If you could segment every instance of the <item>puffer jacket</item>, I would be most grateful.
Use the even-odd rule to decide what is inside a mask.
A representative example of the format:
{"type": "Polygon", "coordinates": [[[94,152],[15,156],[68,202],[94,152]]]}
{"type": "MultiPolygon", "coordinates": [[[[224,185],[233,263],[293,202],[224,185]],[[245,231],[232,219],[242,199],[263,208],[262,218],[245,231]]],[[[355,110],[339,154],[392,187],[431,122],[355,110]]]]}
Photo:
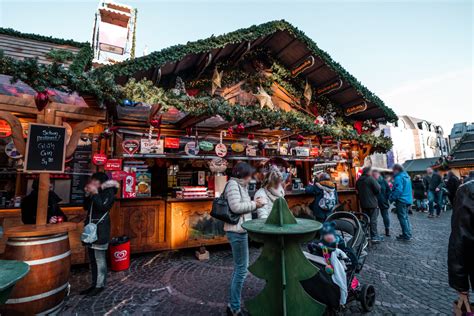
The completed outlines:
{"type": "Polygon", "coordinates": [[[110,211],[115,200],[115,196],[119,187],[119,183],[114,180],[108,180],[102,184],[98,194],[86,196],[84,203],[84,208],[87,212],[87,216],[85,220],[85,225],[89,224],[89,218],[92,217],[92,222],[97,224],[97,232],[98,240],[92,244],[95,245],[105,245],[109,243],[111,226],[110,219],[110,211]],[[96,223],[106,214],[103,220],[98,224],[96,223]]]}
{"type": "Polygon", "coordinates": [[[227,200],[231,211],[236,214],[240,214],[240,218],[238,223],[234,225],[226,223],[224,225],[224,231],[229,232],[243,233],[247,232],[241,226],[243,222],[253,219],[252,218],[251,212],[256,210],[256,203],[252,201],[248,193],[248,185],[244,185],[242,180],[232,177],[228,182],[225,191],[225,197],[227,200]]]}
{"type": "Polygon", "coordinates": [[[335,184],[331,181],[322,181],[313,185],[310,185],[305,188],[305,192],[308,194],[314,195],[314,199],[309,206],[312,212],[315,219],[323,223],[326,219],[334,210],[326,210],[322,209],[319,203],[324,196],[324,191],[335,192],[336,204],[337,206],[338,202],[338,197],[336,188],[335,184]]]}
{"type": "Polygon", "coordinates": [[[393,185],[392,191],[390,195],[390,201],[395,202],[399,202],[411,205],[413,202],[412,187],[411,180],[408,174],[404,170],[394,176],[393,185]]]}
{"type": "Polygon", "coordinates": [[[426,194],[425,196],[426,190],[426,188],[423,180],[421,179],[417,180],[413,180],[412,184],[413,186],[413,194],[415,199],[420,200],[426,199],[426,194]]]}
{"type": "Polygon", "coordinates": [[[470,286],[474,291],[474,178],[459,187],[456,193],[453,213],[451,220],[451,231],[448,248],[448,273],[449,285],[457,291],[469,291],[470,286]]]}
{"type": "Polygon", "coordinates": [[[280,197],[284,197],[285,193],[283,187],[280,186],[280,187],[276,190],[272,188],[269,189],[261,187],[255,194],[254,199],[256,199],[260,197],[264,198],[266,200],[266,204],[261,207],[257,209],[258,218],[267,218],[272,210],[274,201],[278,198],[280,197]]]}

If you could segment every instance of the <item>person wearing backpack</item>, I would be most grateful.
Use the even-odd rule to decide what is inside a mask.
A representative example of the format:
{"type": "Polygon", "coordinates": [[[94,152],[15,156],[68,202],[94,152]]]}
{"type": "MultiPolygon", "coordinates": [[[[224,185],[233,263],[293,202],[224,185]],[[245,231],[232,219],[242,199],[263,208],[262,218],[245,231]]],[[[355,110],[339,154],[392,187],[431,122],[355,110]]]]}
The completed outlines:
{"type": "Polygon", "coordinates": [[[364,167],[362,170],[362,174],[359,178],[356,183],[356,189],[358,194],[360,205],[362,212],[368,215],[370,219],[370,233],[372,242],[379,242],[384,239],[378,234],[377,225],[377,220],[379,212],[379,206],[377,196],[381,193],[381,188],[378,182],[373,178],[371,167],[364,167]]]}
{"type": "Polygon", "coordinates": [[[252,214],[257,208],[261,208],[265,203],[262,198],[257,198],[252,202],[248,192],[248,185],[255,171],[255,169],[247,163],[243,162],[239,162],[234,167],[230,178],[223,193],[228,203],[229,208],[232,213],[240,215],[237,224],[224,223],[224,230],[231,246],[234,266],[230,287],[230,300],[226,312],[228,316],[232,316],[243,315],[241,309],[241,294],[243,286],[247,273],[249,262],[248,233],[241,227],[242,223],[252,219],[252,214]]]}
{"type": "Polygon", "coordinates": [[[313,185],[308,185],[305,189],[306,193],[309,194],[314,195],[314,200],[309,206],[312,211],[313,215],[316,220],[320,222],[324,222],[329,215],[333,212],[336,207],[338,203],[338,197],[336,187],[329,174],[325,173],[321,173],[315,180],[313,185]]]}
{"type": "Polygon", "coordinates": [[[86,194],[84,204],[84,208],[87,212],[85,223],[85,228],[81,238],[87,249],[90,262],[92,277],[92,285],[87,289],[80,292],[81,295],[95,296],[104,290],[107,274],[107,269],[106,254],[110,237],[110,217],[109,213],[115,200],[115,196],[118,191],[119,183],[114,180],[109,180],[108,176],[102,172],[98,172],[93,174],[90,181],[84,189],[86,194]],[[91,223],[95,224],[92,230],[93,235],[86,229],[91,223]],[[96,240],[89,243],[88,240],[96,240]]]}

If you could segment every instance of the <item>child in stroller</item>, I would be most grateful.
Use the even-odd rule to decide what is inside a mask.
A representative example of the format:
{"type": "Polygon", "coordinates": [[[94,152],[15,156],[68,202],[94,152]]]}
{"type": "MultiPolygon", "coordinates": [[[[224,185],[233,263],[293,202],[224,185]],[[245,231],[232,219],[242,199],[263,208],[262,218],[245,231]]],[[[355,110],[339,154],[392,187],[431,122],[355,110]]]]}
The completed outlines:
{"type": "Polygon", "coordinates": [[[360,285],[356,276],[362,269],[367,255],[366,248],[368,244],[368,226],[369,220],[364,213],[335,212],[328,217],[320,233],[320,239],[312,242],[308,245],[309,252],[304,252],[307,259],[320,269],[319,273],[312,278],[302,282],[303,287],[313,298],[327,306],[326,314],[333,314],[340,310],[350,301],[358,300],[366,313],[373,309],[375,302],[375,288],[371,285],[360,285]],[[334,252],[342,261],[329,254],[334,252]],[[345,284],[342,284],[341,276],[345,276],[345,284]]]}

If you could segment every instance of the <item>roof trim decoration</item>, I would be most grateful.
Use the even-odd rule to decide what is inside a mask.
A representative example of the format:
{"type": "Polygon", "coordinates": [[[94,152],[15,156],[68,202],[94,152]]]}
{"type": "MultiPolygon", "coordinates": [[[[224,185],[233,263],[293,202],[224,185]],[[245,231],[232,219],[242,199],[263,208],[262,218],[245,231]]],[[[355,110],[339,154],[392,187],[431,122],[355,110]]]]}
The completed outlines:
{"type": "Polygon", "coordinates": [[[86,46],[90,46],[90,43],[86,42],[78,42],[71,39],[65,39],[55,38],[50,36],[46,36],[30,33],[25,33],[17,31],[11,28],[4,28],[0,27],[0,34],[11,36],[19,38],[34,40],[38,41],[47,42],[60,45],[66,45],[79,48],[83,48],[86,46]]]}
{"type": "Polygon", "coordinates": [[[103,71],[110,72],[117,76],[132,77],[135,73],[146,71],[153,67],[160,66],[170,62],[175,62],[181,60],[189,54],[196,54],[208,52],[212,50],[225,47],[226,45],[252,41],[271,35],[278,31],[286,31],[296,39],[305,44],[312,54],[317,56],[332,70],[351,85],[363,98],[380,108],[384,113],[387,121],[393,122],[398,119],[393,110],[386,106],[382,100],[367,88],[338,63],[332,59],[328,53],[319,48],[315,42],[294,26],[284,20],[273,21],[262,24],[249,27],[218,36],[214,36],[193,42],[189,42],[184,45],[176,45],[150,54],[146,56],[123,62],[119,64],[103,67],[97,71],[103,71]]]}

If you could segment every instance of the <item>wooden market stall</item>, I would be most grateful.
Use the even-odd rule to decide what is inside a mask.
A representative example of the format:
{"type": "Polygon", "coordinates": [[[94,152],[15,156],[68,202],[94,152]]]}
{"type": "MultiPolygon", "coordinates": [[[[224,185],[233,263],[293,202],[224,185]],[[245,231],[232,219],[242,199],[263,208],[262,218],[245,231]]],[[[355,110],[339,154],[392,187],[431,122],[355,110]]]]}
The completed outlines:
{"type": "MultiPolygon", "coordinates": [[[[222,174],[229,175],[232,166],[239,161],[247,161],[258,169],[270,163],[280,164],[289,175],[286,199],[297,216],[312,217],[307,205],[314,199],[304,193],[304,186],[313,181],[313,173],[323,170],[330,172],[337,184],[340,203],[345,210],[358,210],[358,202],[355,188],[355,173],[364,163],[365,157],[376,151],[383,152],[391,148],[391,140],[376,131],[379,123],[396,120],[395,114],[378,98],[335,62],[310,39],[285,21],[276,21],[185,45],[180,45],[120,64],[101,68],[104,73],[113,73],[118,83],[124,86],[125,100],[115,107],[113,119],[115,133],[111,137],[109,157],[113,163],[106,168],[118,179],[123,179],[121,198],[115,205],[112,214],[113,236],[126,235],[130,237],[132,252],[186,248],[227,242],[222,225],[209,216],[213,197],[219,194],[223,184],[209,167],[210,163],[225,163],[222,174]],[[226,162],[214,161],[220,155],[226,162]]],[[[260,183],[251,184],[251,195],[259,187],[260,183]]]]}

